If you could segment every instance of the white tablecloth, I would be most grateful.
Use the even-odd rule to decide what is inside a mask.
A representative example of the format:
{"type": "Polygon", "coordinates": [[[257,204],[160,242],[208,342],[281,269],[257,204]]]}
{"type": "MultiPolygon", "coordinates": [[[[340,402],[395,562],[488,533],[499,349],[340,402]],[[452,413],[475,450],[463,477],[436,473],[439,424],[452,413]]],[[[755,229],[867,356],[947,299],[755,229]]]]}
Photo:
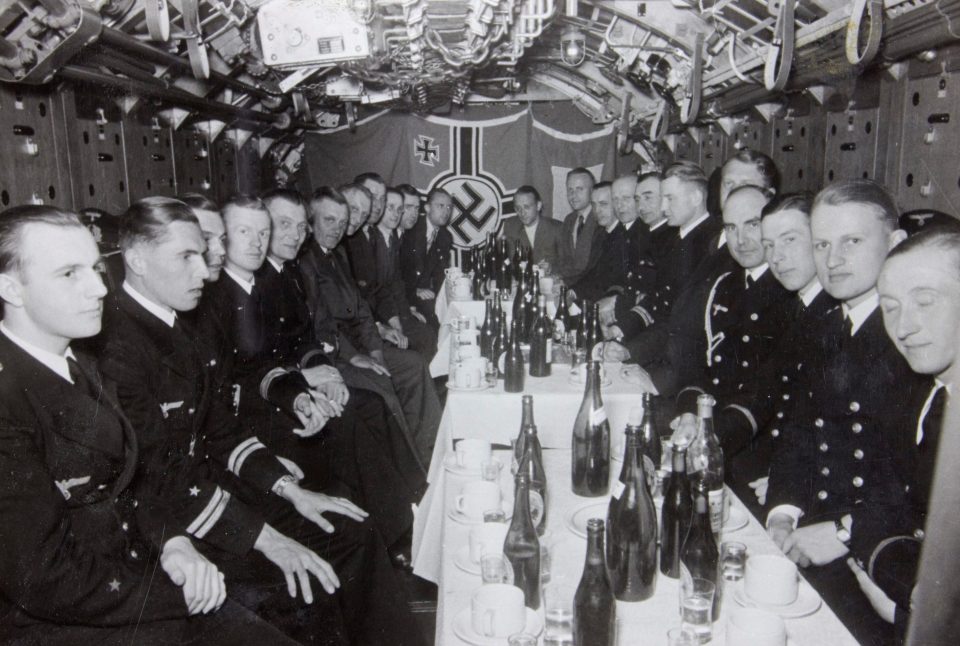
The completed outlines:
{"type": "MultiPolygon", "coordinates": [[[[566,528],[568,515],[583,505],[606,502],[606,498],[589,499],[575,496],[570,489],[570,449],[547,449],[543,453],[548,482],[548,540],[552,550],[552,582],[562,582],[575,588],[581,574],[587,542],[566,528]]],[[[453,631],[454,618],[469,606],[471,595],[481,584],[480,576],[460,570],[454,563],[454,552],[468,543],[470,526],[458,523],[443,514],[428,543],[438,567],[436,580],[439,586],[436,632],[436,644],[446,646],[465,644],[453,631]]],[[[655,594],[651,599],[637,603],[617,602],[618,646],[649,645],[654,646],[665,645],[667,629],[679,625],[678,582],[658,574],[655,594]]],[[[805,617],[787,620],[788,646],[855,646],[856,642],[825,603],[814,613],[805,617]]],[[[738,540],[748,545],[748,554],[771,554],[779,552],[761,526],[728,490],[733,506],[749,516],[749,525],[739,530],[724,533],[721,540],[738,540]]],[[[446,477],[431,482],[432,494],[441,508],[447,511],[465,479],[448,472],[446,477]]],[[[725,621],[736,601],[732,598],[734,588],[726,587],[721,605],[720,617],[714,624],[713,646],[725,646],[725,621]]],[[[509,471],[505,469],[501,480],[506,505],[513,505],[509,495],[509,471]]],[[[620,461],[611,463],[611,479],[619,475],[620,461]]],[[[496,457],[509,465],[509,451],[500,451],[496,457]]],[[[424,561],[424,537],[420,535],[420,548],[417,560],[424,561]]],[[[809,588],[809,584],[802,580],[800,585],[809,588]]]]}

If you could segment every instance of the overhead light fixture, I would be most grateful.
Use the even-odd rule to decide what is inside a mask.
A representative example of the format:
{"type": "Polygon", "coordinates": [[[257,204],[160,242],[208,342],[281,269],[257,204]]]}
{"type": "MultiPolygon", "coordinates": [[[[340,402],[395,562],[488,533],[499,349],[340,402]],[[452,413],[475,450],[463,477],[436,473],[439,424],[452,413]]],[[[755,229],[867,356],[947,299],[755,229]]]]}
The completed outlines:
{"type": "Polygon", "coordinates": [[[561,35],[560,44],[560,52],[563,63],[569,66],[575,67],[580,65],[585,60],[586,54],[586,40],[585,35],[578,29],[572,26],[565,29],[561,35]]]}

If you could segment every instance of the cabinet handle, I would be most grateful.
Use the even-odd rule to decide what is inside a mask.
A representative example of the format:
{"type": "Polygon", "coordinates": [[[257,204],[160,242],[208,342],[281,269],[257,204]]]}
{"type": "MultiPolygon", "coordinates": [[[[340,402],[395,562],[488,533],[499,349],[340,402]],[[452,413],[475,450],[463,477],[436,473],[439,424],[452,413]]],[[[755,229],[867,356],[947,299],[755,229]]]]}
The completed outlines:
{"type": "Polygon", "coordinates": [[[857,146],[856,147],[856,143],[850,142],[849,143],[845,143],[840,145],[840,150],[843,151],[855,151],[857,146]]]}

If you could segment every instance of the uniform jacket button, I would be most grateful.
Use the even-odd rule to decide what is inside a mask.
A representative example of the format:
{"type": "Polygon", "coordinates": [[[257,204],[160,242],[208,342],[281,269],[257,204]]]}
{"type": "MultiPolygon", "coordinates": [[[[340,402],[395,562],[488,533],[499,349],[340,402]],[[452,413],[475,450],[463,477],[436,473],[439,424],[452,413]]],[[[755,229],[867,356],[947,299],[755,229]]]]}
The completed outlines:
{"type": "Polygon", "coordinates": [[[852,483],[855,487],[859,488],[863,486],[864,483],[863,478],[859,477],[861,476],[857,476],[852,479],[852,483]]]}
{"type": "Polygon", "coordinates": [[[829,467],[824,466],[821,470],[821,474],[824,476],[829,476],[830,472],[830,471],[829,467]]]}
{"type": "Polygon", "coordinates": [[[818,499],[822,501],[827,499],[828,495],[828,491],[822,490],[817,493],[817,495],[818,499]]]}
{"type": "Polygon", "coordinates": [[[749,367],[749,362],[745,360],[741,362],[741,366],[745,368],[749,367]]]}
{"type": "Polygon", "coordinates": [[[720,355],[715,355],[714,357],[714,361],[718,363],[722,362],[722,356],[720,355]]]}
{"type": "Polygon", "coordinates": [[[757,321],[759,318],[758,314],[754,313],[753,312],[750,316],[751,321],[757,321]]]}
{"type": "Polygon", "coordinates": [[[919,540],[923,540],[925,537],[925,533],[923,529],[917,528],[919,529],[914,530],[913,535],[913,536],[919,540]]]}
{"type": "Polygon", "coordinates": [[[135,550],[131,550],[129,554],[134,559],[138,559],[139,557],[138,552],[135,550]]]}
{"type": "Polygon", "coordinates": [[[775,438],[780,436],[780,430],[778,429],[773,429],[771,432],[771,436],[775,438]]]}
{"type": "Polygon", "coordinates": [[[858,434],[863,431],[863,427],[858,421],[851,426],[853,433],[858,434]]]}
{"type": "Polygon", "coordinates": [[[818,428],[823,428],[825,423],[823,419],[821,418],[817,418],[814,423],[814,425],[818,428]]]}
{"type": "Polygon", "coordinates": [[[121,529],[126,532],[127,531],[129,530],[129,525],[125,520],[121,525],[121,529]]]}
{"type": "Polygon", "coordinates": [[[713,385],[718,385],[719,383],[719,378],[714,377],[712,380],[713,385]]]}
{"type": "Polygon", "coordinates": [[[856,401],[851,401],[849,405],[849,407],[850,411],[855,413],[860,411],[860,404],[856,401]]]}
{"type": "Polygon", "coordinates": [[[782,399],[785,401],[787,401],[790,399],[790,395],[786,393],[782,395],[782,399]]]}
{"type": "Polygon", "coordinates": [[[829,445],[825,442],[824,442],[819,445],[819,450],[824,453],[828,451],[829,445]]]}
{"type": "Polygon", "coordinates": [[[853,453],[854,458],[858,460],[862,460],[864,456],[864,452],[860,449],[856,449],[853,453]]]}
{"type": "Polygon", "coordinates": [[[742,341],[745,343],[749,343],[750,339],[749,335],[745,335],[742,337],[742,341]]]}
{"type": "Polygon", "coordinates": [[[788,375],[783,375],[781,379],[782,379],[782,382],[787,383],[789,382],[789,378],[788,375]]]}
{"type": "Polygon", "coordinates": [[[779,419],[783,419],[784,415],[782,411],[778,411],[776,414],[776,418],[779,419]]]}

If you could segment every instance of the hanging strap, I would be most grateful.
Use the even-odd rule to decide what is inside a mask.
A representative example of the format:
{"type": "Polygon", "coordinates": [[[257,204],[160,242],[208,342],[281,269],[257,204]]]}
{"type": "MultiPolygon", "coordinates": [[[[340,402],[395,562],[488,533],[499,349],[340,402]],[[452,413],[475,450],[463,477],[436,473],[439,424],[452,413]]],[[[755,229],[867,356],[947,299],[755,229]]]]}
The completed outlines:
{"type": "Polygon", "coordinates": [[[853,6],[850,19],[847,25],[845,40],[845,51],[848,62],[852,65],[866,66],[874,59],[879,50],[882,38],[883,26],[883,0],[855,0],[853,6]],[[867,38],[862,53],[860,49],[860,31],[864,19],[869,14],[867,38]]]}
{"type": "Polygon", "coordinates": [[[151,38],[156,41],[167,42],[170,37],[170,22],[169,9],[167,0],[144,0],[145,12],[145,16],[148,32],[151,38]]]}
{"type": "Polygon", "coordinates": [[[700,110],[702,87],[702,76],[703,58],[702,54],[704,37],[702,33],[697,33],[693,53],[693,65],[688,83],[687,94],[680,105],[681,120],[684,125],[690,125],[695,121],[700,110]]]}
{"type": "Polygon", "coordinates": [[[194,75],[198,79],[207,79],[210,75],[210,64],[205,44],[203,39],[199,13],[199,0],[182,0],[181,11],[190,64],[194,75]]]}
{"type": "Polygon", "coordinates": [[[774,38],[768,47],[764,69],[764,85],[767,90],[773,92],[782,91],[786,86],[792,66],[792,62],[795,43],[795,22],[794,18],[795,8],[795,0],[781,0],[781,4],[774,30],[774,38]]]}

